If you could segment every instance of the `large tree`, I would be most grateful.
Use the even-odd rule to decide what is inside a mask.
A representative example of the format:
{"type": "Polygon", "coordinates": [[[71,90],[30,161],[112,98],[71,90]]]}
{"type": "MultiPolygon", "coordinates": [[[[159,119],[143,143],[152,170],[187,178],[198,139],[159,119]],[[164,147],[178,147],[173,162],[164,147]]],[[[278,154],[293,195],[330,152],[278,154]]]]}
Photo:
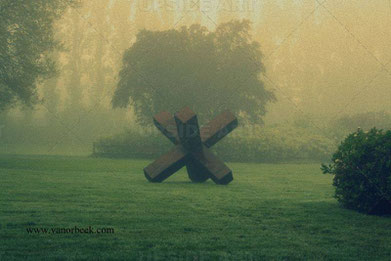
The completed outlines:
{"type": "Polygon", "coordinates": [[[252,122],[262,123],[262,117],[266,112],[266,103],[276,100],[274,94],[265,88],[259,74],[264,70],[260,45],[251,39],[249,21],[233,21],[219,25],[213,33],[200,25],[193,25],[189,27],[183,27],[179,30],[153,31],[143,30],[138,33],[136,41],[125,53],[123,59],[123,66],[119,75],[119,82],[112,101],[114,107],[126,107],[133,104],[139,123],[146,124],[151,123],[151,117],[156,113],[163,110],[174,112],[184,106],[189,106],[199,113],[201,117],[210,117],[223,110],[229,109],[238,114],[247,118],[252,122]]]}
{"type": "Polygon", "coordinates": [[[54,38],[53,25],[54,21],[59,18],[65,9],[70,5],[74,4],[77,0],[0,0],[0,111],[4,110],[19,102],[26,105],[32,105],[38,101],[36,91],[36,86],[39,81],[52,75],[55,70],[54,61],[53,63],[51,52],[57,45],[54,38]]]}

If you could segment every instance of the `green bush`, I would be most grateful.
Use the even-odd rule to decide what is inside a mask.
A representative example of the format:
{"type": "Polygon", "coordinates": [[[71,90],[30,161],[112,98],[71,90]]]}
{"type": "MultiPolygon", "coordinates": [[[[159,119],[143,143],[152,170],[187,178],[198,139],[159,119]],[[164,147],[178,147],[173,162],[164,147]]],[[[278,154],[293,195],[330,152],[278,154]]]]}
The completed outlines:
{"type": "Polygon", "coordinates": [[[385,131],[374,128],[367,132],[362,131],[361,129],[349,135],[340,145],[332,157],[332,163],[327,166],[323,164],[322,169],[323,173],[335,174],[333,184],[336,187],[335,196],[342,205],[348,208],[371,214],[391,214],[391,131],[385,131]]]}
{"type": "MultiPolygon", "coordinates": [[[[276,162],[326,160],[331,152],[335,150],[336,146],[332,140],[320,135],[314,134],[312,130],[295,128],[287,126],[266,127],[260,126],[249,126],[236,129],[211,149],[225,161],[248,162],[276,162]]],[[[96,142],[94,146],[94,155],[106,157],[139,158],[155,158],[165,152],[172,146],[168,140],[160,133],[155,128],[151,129],[138,129],[136,128],[112,137],[103,138],[96,142]]]]}
{"type": "Polygon", "coordinates": [[[131,129],[133,130],[128,130],[123,133],[110,137],[102,138],[95,142],[93,146],[93,156],[101,157],[118,158],[154,158],[164,153],[171,146],[169,141],[162,135],[156,131],[144,131],[144,132],[140,129],[131,129]]]}

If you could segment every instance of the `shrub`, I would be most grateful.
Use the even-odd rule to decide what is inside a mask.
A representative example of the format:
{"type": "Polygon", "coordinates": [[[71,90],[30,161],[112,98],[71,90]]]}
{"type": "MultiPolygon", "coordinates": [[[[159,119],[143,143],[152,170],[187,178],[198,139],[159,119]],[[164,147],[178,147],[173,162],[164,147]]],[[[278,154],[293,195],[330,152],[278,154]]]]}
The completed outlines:
{"type": "Polygon", "coordinates": [[[391,131],[385,131],[374,128],[367,132],[365,132],[360,129],[347,137],[340,145],[332,157],[332,163],[327,166],[323,164],[322,169],[323,173],[335,174],[333,184],[336,187],[335,196],[341,204],[347,208],[370,214],[391,214],[391,131]]]}
{"type": "MultiPolygon", "coordinates": [[[[256,126],[241,127],[237,129],[215,145],[212,150],[217,153],[220,157],[226,161],[249,162],[277,162],[318,160],[325,160],[335,148],[336,144],[331,140],[320,135],[314,134],[311,130],[295,128],[287,126],[263,127],[265,126],[256,126]]],[[[155,158],[165,152],[172,146],[168,140],[153,127],[151,129],[145,128],[137,130],[137,128],[133,129],[112,137],[103,138],[96,142],[94,146],[94,156],[111,157],[136,158],[155,158]]]]}
{"type": "Polygon", "coordinates": [[[295,128],[289,125],[271,126],[267,126],[252,125],[254,126],[240,127],[213,148],[219,156],[228,161],[251,162],[278,162],[301,161],[318,161],[327,158],[330,152],[334,150],[336,146],[331,140],[320,135],[314,134],[313,130],[302,128],[295,128]]]}
{"type": "Polygon", "coordinates": [[[95,142],[93,146],[93,156],[99,157],[118,158],[155,158],[160,155],[167,151],[168,148],[170,148],[170,142],[162,135],[156,131],[148,131],[144,132],[139,129],[132,129],[111,137],[102,138],[95,142]]]}

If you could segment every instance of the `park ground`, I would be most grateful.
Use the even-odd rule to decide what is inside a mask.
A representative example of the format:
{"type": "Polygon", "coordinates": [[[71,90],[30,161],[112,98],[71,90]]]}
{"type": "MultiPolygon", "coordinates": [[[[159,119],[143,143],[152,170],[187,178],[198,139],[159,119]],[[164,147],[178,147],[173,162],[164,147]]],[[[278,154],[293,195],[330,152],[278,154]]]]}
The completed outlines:
{"type": "Polygon", "coordinates": [[[332,175],[321,175],[320,164],[265,164],[227,163],[234,171],[234,181],[227,186],[219,186],[210,181],[203,184],[191,184],[183,170],[160,184],[147,183],[142,170],[150,160],[101,159],[85,157],[45,156],[22,156],[0,155],[0,260],[18,259],[31,260],[56,259],[167,260],[316,260],[391,260],[391,218],[366,215],[341,208],[333,197],[332,175]],[[57,228],[91,227],[95,230],[103,228],[107,233],[82,234],[78,233],[55,233],[57,228]],[[41,233],[29,233],[28,229],[38,229],[41,233]],[[53,232],[42,232],[41,227],[53,232]]]}

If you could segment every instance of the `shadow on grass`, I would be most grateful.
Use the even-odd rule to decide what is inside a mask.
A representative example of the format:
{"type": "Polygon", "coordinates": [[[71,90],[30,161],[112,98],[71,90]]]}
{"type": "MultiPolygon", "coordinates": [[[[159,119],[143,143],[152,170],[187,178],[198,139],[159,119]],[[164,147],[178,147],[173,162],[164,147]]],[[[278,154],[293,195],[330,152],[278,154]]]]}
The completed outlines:
{"type": "Polygon", "coordinates": [[[304,209],[309,212],[320,215],[333,215],[341,217],[358,218],[368,217],[369,218],[383,218],[387,219],[391,218],[391,215],[376,215],[359,212],[355,210],[346,208],[339,204],[337,200],[329,201],[317,201],[301,203],[298,203],[297,206],[304,209]]]}
{"type": "Polygon", "coordinates": [[[155,183],[153,184],[166,185],[179,185],[196,186],[218,186],[213,181],[209,181],[202,183],[196,183],[189,181],[170,181],[168,180],[161,183],[155,183]]]}

